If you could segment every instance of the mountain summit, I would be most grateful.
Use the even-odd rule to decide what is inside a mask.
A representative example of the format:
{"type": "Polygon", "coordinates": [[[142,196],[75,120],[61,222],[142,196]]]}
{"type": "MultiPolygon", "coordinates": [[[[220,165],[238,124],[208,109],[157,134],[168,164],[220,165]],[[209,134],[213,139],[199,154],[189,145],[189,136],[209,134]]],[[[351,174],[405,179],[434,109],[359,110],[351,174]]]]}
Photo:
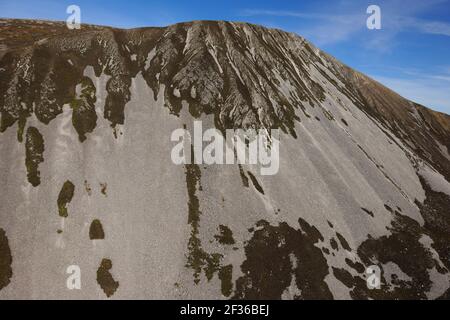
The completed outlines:
{"type": "Polygon", "coordinates": [[[120,29],[82,24],[81,30],[70,30],[61,22],[0,19],[0,298],[122,298],[351,299],[423,299],[448,298],[450,283],[450,116],[433,111],[408,100],[366,76],[349,68],[296,34],[245,23],[218,21],[195,21],[158,28],[120,29]],[[280,129],[279,173],[262,177],[256,164],[211,165],[195,164],[175,165],[171,160],[171,133],[178,128],[192,129],[195,121],[224,133],[226,129],[280,129]],[[82,290],[69,290],[69,270],[80,270],[82,290]]]}

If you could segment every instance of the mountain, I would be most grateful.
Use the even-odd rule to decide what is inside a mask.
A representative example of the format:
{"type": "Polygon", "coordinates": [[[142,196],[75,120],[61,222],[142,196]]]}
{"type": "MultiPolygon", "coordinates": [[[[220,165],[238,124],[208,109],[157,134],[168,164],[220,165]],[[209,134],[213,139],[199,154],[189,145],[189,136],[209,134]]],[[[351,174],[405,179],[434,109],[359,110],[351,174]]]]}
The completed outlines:
{"type": "Polygon", "coordinates": [[[120,29],[87,25],[71,31],[62,22],[0,19],[0,299],[31,298],[244,299],[425,299],[448,298],[450,282],[450,117],[410,101],[323,52],[298,35],[246,23],[215,21],[194,21],[161,28],[120,29]],[[180,127],[192,132],[195,121],[201,121],[204,130],[214,127],[222,133],[227,129],[279,129],[279,171],[273,175],[261,175],[259,164],[173,164],[171,134],[180,127]],[[380,286],[370,289],[368,284],[378,284],[371,273],[380,269],[380,286]]]}

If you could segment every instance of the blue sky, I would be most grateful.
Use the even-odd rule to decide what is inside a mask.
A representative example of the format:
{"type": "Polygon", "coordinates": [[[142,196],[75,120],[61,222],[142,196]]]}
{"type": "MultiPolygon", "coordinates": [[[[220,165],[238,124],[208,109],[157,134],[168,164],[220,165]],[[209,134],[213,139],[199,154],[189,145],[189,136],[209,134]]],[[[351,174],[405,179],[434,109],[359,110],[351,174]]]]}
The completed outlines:
{"type": "Polygon", "coordinates": [[[162,26],[178,22],[203,19],[216,20],[246,21],[297,33],[346,64],[374,78],[406,97],[434,109],[450,114],[450,0],[368,0],[316,0],[312,1],[250,0],[146,0],[109,1],[75,0],[0,0],[0,17],[17,18],[35,18],[57,20],[67,20],[66,7],[71,4],[80,5],[82,22],[128,28],[146,26],[162,26]],[[366,10],[371,3],[381,7],[381,30],[369,30],[366,26],[367,15],[366,10]]]}

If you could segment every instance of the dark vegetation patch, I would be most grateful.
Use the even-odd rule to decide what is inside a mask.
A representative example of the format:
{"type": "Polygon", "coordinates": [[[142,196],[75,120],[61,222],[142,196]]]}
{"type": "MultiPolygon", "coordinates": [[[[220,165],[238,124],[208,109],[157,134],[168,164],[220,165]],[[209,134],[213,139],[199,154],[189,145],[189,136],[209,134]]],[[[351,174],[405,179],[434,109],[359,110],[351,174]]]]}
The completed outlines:
{"type": "Polygon", "coordinates": [[[338,245],[336,240],[333,238],[331,238],[330,241],[331,248],[334,250],[337,250],[338,249],[338,245]]]}
{"type": "Polygon", "coordinates": [[[100,183],[100,187],[101,193],[105,196],[107,196],[107,183],[100,183]]]}
{"type": "Polygon", "coordinates": [[[73,125],[79,136],[80,143],[86,141],[86,133],[90,133],[95,129],[97,121],[97,115],[95,110],[96,94],[96,89],[92,81],[89,77],[83,77],[81,81],[81,93],[79,98],[74,100],[69,103],[72,109],[72,121],[73,125]]]}
{"type": "Polygon", "coordinates": [[[57,202],[59,214],[60,216],[65,218],[69,216],[68,215],[67,204],[70,203],[74,195],[75,187],[73,183],[71,181],[67,180],[63,185],[58,197],[57,202]]]}
{"type": "Polygon", "coordinates": [[[232,231],[228,227],[223,225],[219,225],[218,230],[219,228],[219,234],[214,236],[215,239],[220,243],[226,245],[231,245],[235,244],[235,241],[233,237],[232,231]]]}
{"type": "Polygon", "coordinates": [[[10,282],[13,274],[12,267],[12,257],[7,236],[5,231],[0,227],[0,290],[6,287],[10,282]]]}
{"type": "Polygon", "coordinates": [[[371,211],[365,208],[361,207],[362,210],[372,217],[374,217],[374,213],[371,211]]]}
{"type": "Polygon", "coordinates": [[[419,242],[422,235],[422,227],[414,220],[395,211],[393,220],[389,229],[392,233],[387,236],[383,236],[375,239],[370,236],[358,247],[357,251],[358,255],[364,266],[357,262],[355,263],[346,258],[346,263],[360,274],[366,266],[375,265],[380,266],[391,262],[397,265],[412,280],[400,280],[396,275],[390,279],[386,279],[382,271],[380,282],[380,289],[368,289],[365,276],[352,276],[348,271],[342,270],[334,270],[334,274],[338,280],[351,289],[350,294],[353,299],[426,299],[426,294],[431,288],[432,283],[428,272],[435,264],[431,253],[419,242]]]}
{"type": "Polygon", "coordinates": [[[330,112],[324,108],[322,108],[322,111],[325,116],[328,120],[333,121],[335,120],[334,117],[331,112],[330,112]]]}
{"type": "Polygon", "coordinates": [[[307,234],[310,239],[312,239],[317,242],[318,241],[324,242],[324,239],[322,235],[316,227],[309,224],[304,220],[300,218],[299,218],[298,222],[304,234],[307,234]]]}
{"type": "Polygon", "coordinates": [[[111,122],[111,127],[115,128],[117,124],[124,125],[124,110],[126,103],[131,99],[131,94],[129,89],[131,84],[131,75],[118,75],[114,76],[108,80],[106,87],[108,94],[106,98],[104,109],[104,118],[111,122]]]}
{"type": "Polygon", "coordinates": [[[350,251],[351,251],[351,248],[346,240],[340,233],[336,232],[336,235],[341,245],[345,250],[350,251]]]}
{"type": "Polygon", "coordinates": [[[26,123],[26,116],[20,116],[18,121],[18,125],[17,138],[20,143],[24,142],[23,141],[23,136],[26,123]]]}
{"type": "Polygon", "coordinates": [[[308,232],[301,227],[297,230],[290,227],[285,221],[274,227],[264,220],[258,222],[252,237],[245,246],[246,259],[241,266],[243,276],[236,280],[234,299],[280,299],[284,291],[290,286],[293,276],[295,276],[295,283],[301,293],[293,298],[298,299],[332,299],[333,297],[324,279],[329,272],[327,262],[319,248],[315,246],[319,241],[321,236],[318,230],[300,218],[299,224],[307,227],[308,232]]]}
{"type": "Polygon", "coordinates": [[[353,286],[353,277],[351,273],[346,270],[345,269],[332,267],[333,273],[333,274],[336,278],[337,279],[345,285],[346,287],[351,289],[353,286]]]}
{"type": "Polygon", "coordinates": [[[200,280],[199,278],[202,268],[205,264],[206,255],[201,246],[201,241],[199,238],[199,224],[201,212],[200,209],[199,200],[196,193],[198,185],[200,182],[201,172],[199,166],[195,164],[188,164],[185,166],[186,170],[186,181],[189,200],[188,205],[188,222],[191,226],[191,235],[188,242],[188,256],[187,267],[194,269],[194,280],[197,284],[200,280]]]}
{"type": "Polygon", "coordinates": [[[249,184],[248,177],[246,176],[241,164],[238,164],[240,175],[243,185],[248,188],[249,186],[249,184]]]}
{"type": "Polygon", "coordinates": [[[385,209],[391,213],[394,213],[393,209],[388,205],[386,204],[384,204],[385,209]]]}
{"type": "MultiPolygon", "coordinates": [[[[358,256],[363,264],[346,259],[347,264],[361,274],[367,266],[374,265],[380,266],[391,262],[397,265],[410,279],[402,280],[394,274],[387,280],[382,273],[381,278],[381,288],[372,290],[367,288],[366,281],[363,276],[353,276],[344,270],[333,270],[334,275],[345,285],[351,289],[350,295],[355,299],[427,299],[427,293],[432,287],[429,270],[435,267],[437,271],[443,274],[448,273],[450,258],[450,240],[448,233],[450,226],[450,197],[443,193],[433,191],[424,178],[419,177],[425,191],[426,197],[423,203],[415,201],[425,222],[422,226],[416,221],[403,214],[386,204],[385,208],[392,214],[393,220],[389,229],[390,235],[374,238],[369,235],[367,240],[362,243],[357,250],[358,256]],[[444,264],[445,268],[440,267],[439,262],[434,259],[433,255],[420,241],[424,235],[428,236],[433,240],[432,247],[438,253],[440,261],[444,264]]],[[[441,297],[445,298],[446,294],[441,297]]]]}
{"type": "Polygon", "coordinates": [[[361,273],[365,272],[365,268],[364,265],[359,262],[354,262],[348,258],[346,258],[345,261],[348,266],[355,270],[359,273],[361,273]]]}
{"type": "Polygon", "coordinates": [[[422,186],[425,191],[426,197],[422,205],[416,199],[416,204],[420,210],[422,216],[425,222],[424,227],[427,234],[433,241],[432,247],[434,248],[439,255],[440,259],[447,269],[446,272],[450,269],[450,237],[449,233],[450,227],[450,196],[444,193],[434,191],[431,188],[423,177],[419,176],[422,186]]]}
{"type": "Polygon", "coordinates": [[[222,293],[225,297],[229,297],[231,295],[233,287],[232,278],[233,267],[230,263],[230,265],[223,266],[219,271],[219,275],[218,276],[221,281],[221,289],[222,293]]]}
{"type": "Polygon", "coordinates": [[[25,161],[27,172],[28,181],[35,187],[40,184],[40,177],[39,164],[44,161],[43,152],[44,154],[44,139],[36,127],[30,127],[27,129],[25,147],[26,148],[25,155],[25,161]]]}
{"type": "Polygon", "coordinates": [[[188,242],[187,262],[186,267],[193,269],[194,283],[198,284],[202,278],[200,278],[202,271],[205,275],[209,282],[218,271],[220,279],[222,282],[222,288],[228,288],[228,284],[225,282],[229,281],[227,274],[228,270],[220,271],[224,268],[229,268],[221,265],[223,255],[218,253],[208,253],[203,249],[201,240],[199,236],[200,220],[201,213],[199,199],[197,195],[197,190],[201,190],[201,171],[199,166],[195,164],[186,164],[185,167],[186,181],[189,201],[188,202],[188,222],[191,227],[191,233],[188,242]]]}
{"type": "Polygon", "coordinates": [[[254,186],[260,193],[264,195],[264,191],[260,184],[259,183],[254,175],[249,171],[247,171],[248,174],[254,186]]]}
{"type": "Polygon", "coordinates": [[[93,220],[90,226],[89,235],[89,236],[91,240],[95,240],[104,239],[105,237],[105,236],[102,224],[101,224],[100,220],[96,219],[94,220],[93,220]]]}
{"type": "Polygon", "coordinates": [[[114,279],[110,271],[112,268],[112,261],[109,259],[104,258],[101,262],[101,263],[97,271],[97,281],[100,286],[108,298],[112,296],[115,293],[119,286],[119,282],[114,280],[114,279]]]}

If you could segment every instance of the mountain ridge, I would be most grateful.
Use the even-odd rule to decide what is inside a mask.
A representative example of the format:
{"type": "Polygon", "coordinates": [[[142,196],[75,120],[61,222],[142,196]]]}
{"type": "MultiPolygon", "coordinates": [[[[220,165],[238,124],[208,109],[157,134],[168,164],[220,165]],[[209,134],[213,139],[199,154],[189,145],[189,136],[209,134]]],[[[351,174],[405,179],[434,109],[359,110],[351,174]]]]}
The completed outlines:
{"type": "MultiPolygon", "coordinates": [[[[86,28],[87,26],[89,32],[102,29],[122,31],[161,29],[165,29],[169,27],[178,25],[185,26],[190,26],[195,23],[212,23],[221,22],[248,25],[269,30],[275,30],[294,35],[302,39],[306,40],[304,37],[295,32],[291,32],[278,28],[267,27],[263,25],[256,24],[243,21],[221,20],[191,20],[187,21],[183,21],[163,26],[148,26],[125,28],[107,26],[107,25],[90,24],[82,23],[81,26],[86,28]]],[[[15,18],[0,18],[0,22],[6,23],[7,22],[26,22],[30,23],[43,22],[50,24],[56,24],[60,25],[64,28],[66,28],[66,22],[59,20],[51,20],[15,18]]],[[[349,65],[339,61],[339,63],[359,74],[366,78],[368,78],[372,81],[399,95],[403,99],[416,103],[400,95],[393,90],[371,77],[353,68],[349,65]]],[[[424,107],[436,113],[446,115],[444,116],[450,117],[447,113],[429,108],[430,107],[424,107]]],[[[325,51],[321,50],[323,54],[334,60],[338,61],[335,57],[325,51]]],[[[75,30],[71,36],[76,36],[81,30],[75,30]]],[[[2,38],[2,41],[8,41],[8,38],[2,38]]]]}
{"type": "MultiPolygon", "coordinates": [[[[299,70],[295,65],[304,65],[311,62],[319,64],[324,60],[341,82],[341,86],[331,79],[335,88],[351,96],[365,112],[388,125],[394,120],[403,120],[392,129],[401,138],[402,130],[407,135],[413,137],[419,151],[438,160],[426,159],[437,164],[440,157],[436,146],[429,146],[412,128],[416,125],[415,112],[419,114],[425,125],[434,127],[426,129],[449,149],[450,145],[449,134],[450,116],[432,111],[408,100],[370,78],[339,62],[333,57],[316,48],[302,37],[295,34],[246,23],[237,23],[240,34],[234,34],[234,24],[229,22],[213,21],[194,21],[175,24],[164,28],[121,29],[87,26],[80,31],[67,29],[62,21],[55,24],[66,31],[46,41],[64,43],[71,39],[75,42],[69,45],[68,50],[78,50],[77,46],[91,47],[91,55],[95,55],[98,50],[106,50],[103,54],[113,54],[116,70],[108,70],[116,73],[115,84],[121,86],[122,97],[116,97],[120,102],[107,101],[109,110],[104,114],[112,120],[112,125],[123,124],[123,109],[126,102],[130,75],[142,72],[148,84],[155,93],[160,82],[167,86],[175,85],[171,82],[182,82],[185,86],[197,82],[210,96],[195,102],[188,92],[179,98],[166,91],[165,95],[172,112],[177,113],[181,106],[181,98],[197,106],[190,109],[195,117],[200,112],[215,112],[216,124],[219,128],[247,125],[279,127],[284,130],[292,131],[295,114],[291,99],[275,94],[280,97],[274,102],[267,98],[266,94],[275,95],[271,83],[280,80],[266,67],[270,60],[284,59],[285,54],[289,55],[289,60],[281,66],[285,74],[295,78],[297,84],[310,92],[294,98],[303,110],[302,98],[319,105],[317,98],[323,98],[323,89],[314,81],[310,81],[307,69],[299,70]],[[161,56],[156,59],[171,59],[169,65],[186,64],[183,69],[178,71],[178,76],[168,69],[164,69],[146,71],[144,61],[130,61],[131,54],[122,48],[124,40],[132,44],[133,38],[147,43],[142,48],[138,48],[140,58],[149,54],[152,45],[170,46],[167,57],[161,56]],[[213,47],[220,48],[217,54],[222,55],[221,62],[215,60],[212,70],[203,70],[201,74],[202,59],[218,59],[212,48],[200,43],[196,44],[197,51],[189,59],[184,55],[183,48],[176,47],[185,44],[186,39],[176,39],[176,37],[187,37],[188,31],[197,33],[204,40],[212,36],[213,47]],[[271,48],[270,54],[264,57],[255,55],[239,45],[240,41],[248,41],[249,34],[253,35],[251,39],[262,49],[271,48]],[[273,35],[279,36],[305,54],[304,62],[298,60],[289,48],[278,47],[273,35]],[[244,118],[235,119],[226,114],[236,103],[241,105],[244,118]],[[237,68],[227,55],[227,51],[241,53],[237,58],[245,57],[237,68]],[[210,88],[206,88],[204,79],[213,75],[216,83],[210,88]],[[229,103],[222,97],[230,84],[235,93],[228,97],[229,103]],[[165,76],[163,81],[144,75],[147,71],[165,76]],[[180,72],[190,72],[194,79],[187,84],[180,72]],[[250,92],[246,92],[246,87],[253,87],[252,83],[261,82],[262,87],[250,92]],[[221,63],[228,66],[227,74],[223,74],[215,68],[221,63]],[[106,48],[98,47],[94,42],[100,42],[101,36],[106,36],[106,48]],[[240,79],[237,69],[247,70],[246,80],[240,79]],[[257,75],[245,66],[252,65],[260,71],[257,75]],[[272,37],[267,44],[262,34],[267,32],[272,37]],[[224,109],[224,112],[213,111],[211,106],[224,109]],[[258,112],[262,112],[265,119],[258,119],[258,112]],[[82,43],[76,36],[85,37],[82,43]],[[228,40],[227,47],[221,47],[228,40]],[[275,110],[275,104],[282,105],[275,110]],[[67,30],[71,36],[67,39],[67,30]]],[[[0,131],[4,131],[12,122],[18,120],[18,107],[11,107],[11,112],[1,111],[3,115],[0,131]]],[[[64,85],[70,89],[58,104],[70,102],[74,95],[73,91],[75,84],[70,82],[64,85]]],[[[48,54],[45,43],[40,45],[38,39],[29,50],[41,52],[48,54]]],[[[439,168],[450,179],[450,167],[439,168]]],[[[40,118],[45,123],[53,119],[56,115],[47,115],[48,119],[40,118]]],[[[4,92],[8,84],[2,81],[0,87],[4,92]]],[[[67,68],[62,61],[58,61],[60,67],[67,68]]],[[[316,70],[327,78],[327,74],[319,69],[316,70]]],[[[56,91],[67,91],[65,88],[58,90],[56,83],[56,91]]],[[[95,70],[100,71],[98,63],[95,70]]],[[[60,111],[62,107],[54,107],[60,111]]],[[[89,63],[96,65],[93,60],[89,63]]],[[[188,91],[193,88],[184,88],[188,91]]]]}

